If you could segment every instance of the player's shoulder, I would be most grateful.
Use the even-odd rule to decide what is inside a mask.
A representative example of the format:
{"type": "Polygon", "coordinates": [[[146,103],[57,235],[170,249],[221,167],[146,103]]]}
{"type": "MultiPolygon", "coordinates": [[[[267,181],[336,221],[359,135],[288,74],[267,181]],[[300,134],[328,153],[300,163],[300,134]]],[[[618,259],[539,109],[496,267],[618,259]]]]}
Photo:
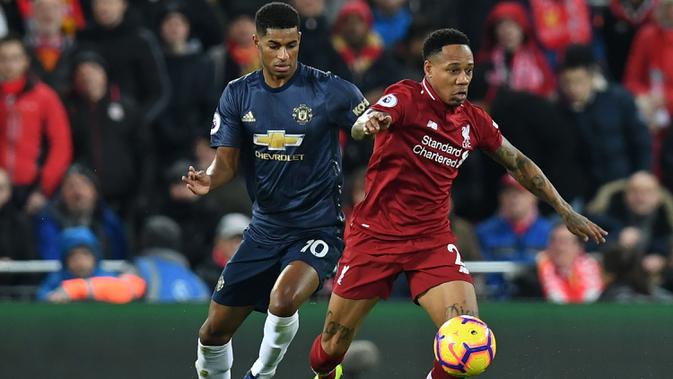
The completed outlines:
{"type": "Polygon", "coordinates": [[[469,101],[466,101],[460,106],[463,107],[463,112],[471,119],[479,124],[482,122],[491,124],[492,123],[494,127],[498,128],[498,125],[492,119],[490,115],[486,110],[479,106],[474,104],[469,101]]]}
{"type": "Polygon", "coordinates": [[[396,92],[407,94],[411,96],[420,95],[423,89],[421,83],[414,80],[408,79],[403,79],[389,86],[386,90],[387,93],[396,92]]]}
{"type": "Polygon", "coordinates": [[[327,88],[331,90],[346,90],[356,86],[352,83],[329,71],[324,71],[311,66],[301,64],[301,73],[305,80],[313,85],[327,88]]]}
{"type": "Polygon", "coordinates": [[[259,70],[257,70],[230,81],[227,85],[225,89],[234,93],[237,93],[243,91],[248,88],[257,84],[259,80],[259,70]]]}

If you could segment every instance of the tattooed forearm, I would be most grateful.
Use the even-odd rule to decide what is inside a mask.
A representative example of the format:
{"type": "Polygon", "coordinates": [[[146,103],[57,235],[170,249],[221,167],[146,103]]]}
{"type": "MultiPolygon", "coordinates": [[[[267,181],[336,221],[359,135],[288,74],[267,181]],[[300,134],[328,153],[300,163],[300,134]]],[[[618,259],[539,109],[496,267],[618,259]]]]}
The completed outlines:
{"type": "Polygon", "coordinates": [[[463,304],[458,303],[454,303],[446,308],[445,315],[447,320],[456,316],[465,315],[478,316],[477,311],[467,307],[463,304]]]}
{"type": "Polygon", "coordinates": [[[507,140],[503,139],[502,146],[493,153],[489,154],[493,159],[507,169],[512,176],[527,189],[536,196],[549,204],[562,216],[566,216],[571,210],[570,206],[565,202],[554,187],[541,170],[536,164],[508,142],[507,140]]]}
{"type": "MultiPolygon", "coordinates": [[[[335,336],[337,336],[337,344],[345,343],[350,344],[354,335],[354,330],[338,323],[334,321],[328,321],[323,332],[323,336],[322,337],[324,341],[329,341],[335,336]]],[[[332,312],[328,312],[328,319],[331,313],[332,312]]]]}

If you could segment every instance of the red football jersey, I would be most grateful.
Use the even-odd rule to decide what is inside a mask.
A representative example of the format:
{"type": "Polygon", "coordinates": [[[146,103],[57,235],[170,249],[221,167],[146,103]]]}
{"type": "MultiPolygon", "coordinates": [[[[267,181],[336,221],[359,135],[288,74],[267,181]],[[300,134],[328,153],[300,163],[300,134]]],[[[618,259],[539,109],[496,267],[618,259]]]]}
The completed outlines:
{"type": "Polygon", "coordinates": [[[478,148],[492,152],[501,146],[502,138],[498,126],[486,112],[468,102],[453,108],[442,102],[425,79],[421,82],[403,80],[387,88],[384,95],[372,108],[390,114],[392,121],[390,128],[375,137],[374,151],[370,159],[366,175],[366,194],[364,200],[354,208],[351,225],[384,240],[402,240],[419,239],[419,245],[425,240],[432,244],[453,242],[448,217],[450,209],[450,193],[453,181],[458,174],[460,166],[472,151],[478,148]]]}

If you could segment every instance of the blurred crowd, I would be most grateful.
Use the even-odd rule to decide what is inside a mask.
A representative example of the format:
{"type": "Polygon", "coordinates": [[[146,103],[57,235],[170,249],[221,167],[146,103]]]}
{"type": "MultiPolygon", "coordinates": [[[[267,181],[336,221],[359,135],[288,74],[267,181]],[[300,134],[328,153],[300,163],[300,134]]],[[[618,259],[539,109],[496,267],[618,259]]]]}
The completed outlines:
{"type": "MultiPolygon", "coordinates": [[[[221,270],[237,247],[251,214],[251,204],[241,178],[204,197],[196,197],[179,181],[189,164],[205,169],[215,156],[209,145],[210,122],[220,94],[229,81],[259,68],[259,59],[251,35],[255,32],[254,13],[266,0],[17,0],[0,2],[0,260],[56,259],[62,261],[62,269],[47,276],[0,273],[0,297],[18,296],[11,288],[39,285],[36,298],[59,302],[90,299],[105,301],[203,301],[216,284],[221,270]],[[99,262],[105,259],[127,260],[130,268],[120,273],[104,271],[99,262]]],[[[449,216],[464,260],[511,261],[528,265],[517,273],[475,275],[479,294],[495,299],[542,298],[561,303],[605,300],[670,301],[673,297],[673,144],[673,0],[291,0],[302,17],[300,62],[334,73],[356,84],[371,102],[375,102],[386,87],[403,78],[421,80],[423,38],[436,28],[455,27],[469,35],[476,65],[468,99],[490,111],[505,136],[543,169],[563,197],[610,232],[607,245],[588,245],[571,235],[551,211],[483,155],[474,154],[463,166],[453,189],[453,212],[449,216]]],[[[364,195],[364,171],[373,147],[370,141],[356,142],[343,135],[343,164],[347,183],[344,198],[346,215],[364,195]]],[[[402,277],[394,293],[404,297],[407,290],[402,277]]]]}

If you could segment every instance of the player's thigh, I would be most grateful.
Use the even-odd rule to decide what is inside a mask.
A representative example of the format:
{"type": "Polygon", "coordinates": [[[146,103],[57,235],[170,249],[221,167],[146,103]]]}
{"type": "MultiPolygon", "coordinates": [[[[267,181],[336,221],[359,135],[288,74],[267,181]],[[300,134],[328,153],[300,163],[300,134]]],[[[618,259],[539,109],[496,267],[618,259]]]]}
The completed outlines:
{"type": "Polygon", "coordinates": [[[222,345],[228,342],[236,331],[247,317],[253,311],[253,306],[244,306],[240,307],[223,305],[211,300],[208,313],[208,317],[200,329],[199,336],[202,344],[213,346],[222,345]]]}
{"type": "Polygon", "coordinates": [[[467,315],[478,316],[478,308],[475,290],[471,282],[457,280],[457,281],[445,282],[429,289],[417,298],[418,303],[423,307],[430,316],[434,323],[439,327],[446,321],[456,316],[463,315],[467,315]]]}
{"type": "Polygon", "coordinates": [[[319,287],[319,276],[314,267],[303,261],[296,260],[289,263],[283,270],[276,281],[270,295],[269,311],[275,315],[282,317],[288,317],[295,313],[298,309],[319,287]]]}
{"type": "Polygon", "coordinates": [[[325,279],[333,275],[337,263],[343,250],[343,241],[338,234],[319,231],[312,236],[300,239],[289,245],[282,259],[282,272],[276,284],[277,288],[280,280],[283,286],[299,287],[312,286],[313,290],[312,293],[318,290],[325,279]],[[297,283],[293,283],[285,278],[286,274],[303,279],[297,283]],[[317,286],[314,286],[314,279],[317,279],[317,286]]]}
{"type": "Polygon", "coordinates": [[[336,294],[332,294],[327,311],[324,327],[322,334],[322,345],[326,352],[331,355],[337,355],[344,354],[347,350],[355,335],[367,315],[379,300],[378,298],[353,300],[344,298],[336,294]]]}

